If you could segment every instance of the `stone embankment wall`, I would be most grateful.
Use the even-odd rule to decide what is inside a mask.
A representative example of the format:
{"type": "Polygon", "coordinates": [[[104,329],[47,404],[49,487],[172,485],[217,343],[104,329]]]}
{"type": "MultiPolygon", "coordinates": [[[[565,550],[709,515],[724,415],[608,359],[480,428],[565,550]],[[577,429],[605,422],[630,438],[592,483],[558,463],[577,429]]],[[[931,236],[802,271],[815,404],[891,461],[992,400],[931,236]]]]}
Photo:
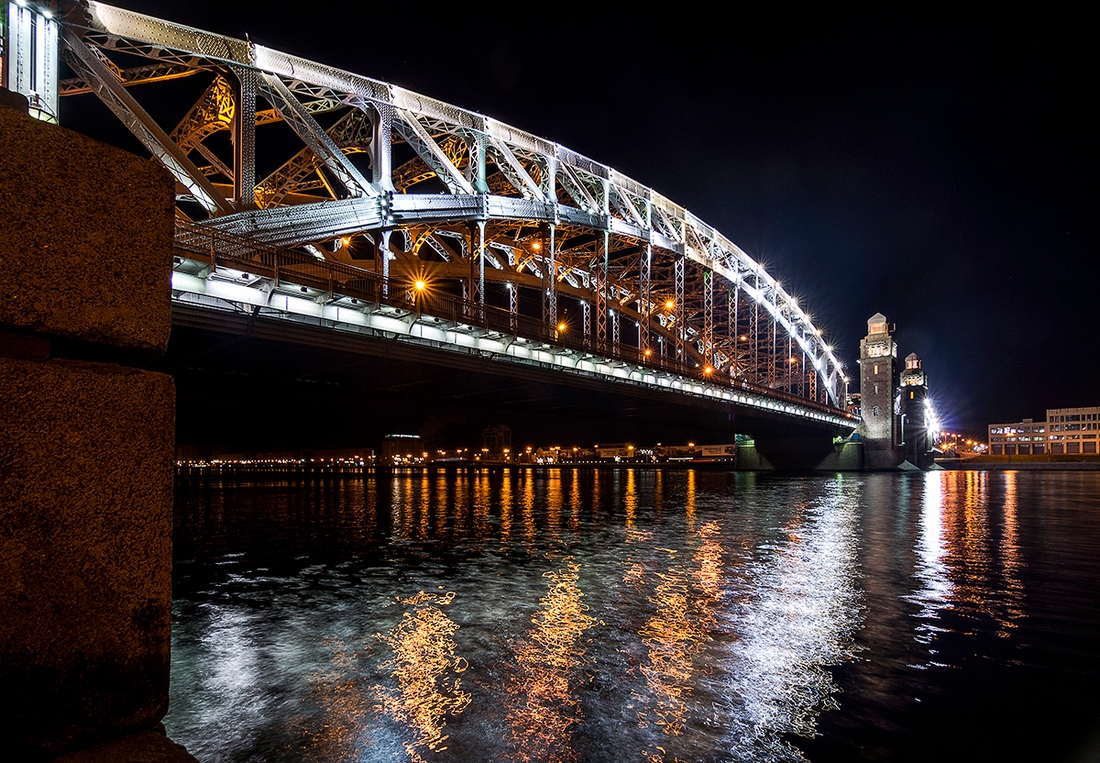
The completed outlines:
{"type": "Polygon", "coordinates": [[[27,116],[22,98],[0,89],[0,454],[0,741],[6,760],[123,761],[194,761],[162,733],[168,700],[171,584],[172,467],[175,393],[171,377],[135,368],[141,360],[164,352],[169,336],[174,180],[155,163],[27,116]]]}

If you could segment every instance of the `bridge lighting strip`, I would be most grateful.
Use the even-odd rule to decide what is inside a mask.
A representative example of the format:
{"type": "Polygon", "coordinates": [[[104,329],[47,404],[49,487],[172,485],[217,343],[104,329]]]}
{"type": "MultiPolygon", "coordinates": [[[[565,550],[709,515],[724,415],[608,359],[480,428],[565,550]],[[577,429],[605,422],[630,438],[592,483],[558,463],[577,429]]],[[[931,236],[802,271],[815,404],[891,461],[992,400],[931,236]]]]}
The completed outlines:
{"type": "Polygon", "coordinates": [[[554,369],[573,374],[657,389],[672,390],[697,397],[723,400],[757,409],[854,429],[858,422],[853,419],[754,394],[725,386],[587,353],[579,358],[577,351],[445,320],[432,316],[419,316],[403,309],[360,302],[354,304],[350,298],[338,297],[330,300],[328,293],[295,286],[301,295],[288,293],[285,287],[269,289],[270,283],[256,277],[224,267],[219,267],[216,277],[205,277],[176,270],[172,275],[172,300],[179,303],[222,312],[249,312],[257,306],[264,311],[261,316],[345,332],[357,333],[450,351],[459,351],[501,361],[554,369]]]}

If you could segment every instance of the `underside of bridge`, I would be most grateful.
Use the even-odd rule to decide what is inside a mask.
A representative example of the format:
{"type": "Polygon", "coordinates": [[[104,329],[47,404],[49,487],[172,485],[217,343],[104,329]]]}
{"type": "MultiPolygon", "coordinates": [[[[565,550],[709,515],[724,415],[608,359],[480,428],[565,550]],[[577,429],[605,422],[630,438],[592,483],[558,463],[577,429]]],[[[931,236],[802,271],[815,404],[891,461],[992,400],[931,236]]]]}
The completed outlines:
{"type": "Polygon", "coordinates": [[[798,423],[788,416],[753,410],[724,401],[647,386],[565,374],[550,368],[517,364],[380,338],[335,332],[320,327],[254,318],[249,315],[176,306],[169,351],[157,367],[176,376],[178,392],[177,439],[189,452],[245,454],[376,447],[387,433],[420,434],[425,448],[480,447],[483,428],[502,423],[512,428],[514,446],[590,446],[602,442],[631,442],[640,445],[733,442],[735,433],[755,436],[768,460],[778,468],[814,468],[831,449],[836,426],[798,423]]]}

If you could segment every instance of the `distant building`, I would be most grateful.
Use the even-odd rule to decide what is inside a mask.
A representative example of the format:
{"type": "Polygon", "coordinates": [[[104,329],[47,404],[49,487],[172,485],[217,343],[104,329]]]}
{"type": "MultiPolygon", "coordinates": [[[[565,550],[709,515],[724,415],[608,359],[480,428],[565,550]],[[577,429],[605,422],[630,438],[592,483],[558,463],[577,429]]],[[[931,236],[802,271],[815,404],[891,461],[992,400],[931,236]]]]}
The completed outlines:
{"type": "Polygon", "coordinates": [[[1046,421],[1035,422],[1032,418],[1026,418],[1019,422],[1000,424],[992,424],[988,426],[988,432],[989,454],[994,455],[1043,455],[1047,454],[1046,445],[1046,421]]]}
{"type": "Polygon", "coordinates": [[[418,435],[402,434],[389,434],[384,437],[380,453],[380,465],[389,466],[397,466],[419,464],[424,462],[426,454],[423,453],[421,439],[418,435]]]}
{"type": "Polygon", "coordinates": [[[879,312],[868,320],[868,335],[860,342],[860,405],[862,417],[861,435],[864,447],[864,467],[870,470],[884,470],[896,468],[902,462],[898,411],[895,406],[897,385],[896,365],[897,347],[889,332],[886,317],[879,312]]]}
{"type": "Polygon", "coordinates": [[[1096,407],[1051,409],[1047,409],[1047,436],[1048,452],[1052,454],[1097,454],[1100,438],[1100,405],[1096,407]]]}
{"type": "Polygon", "coordinates": [[[1046,420],[1037,422],[1027,417],[1020,422],[1002,424],[992,424],[988,426],[989,454],[994,455],[1100,455],[1100,405],[1096,407],[1048,409],[1046,420]]]}
{"type": "Polygon", "coordinates": [[[932,448],[934,444],[929,426],[931,417],[928,408],[928,382],[919,357],[916,353],[910,353],[905,360],[905,367],[900,374],[900,408],[903,446],[905,460],[921,468],[929,468],[933,462],[932,448]]]}
{"type": "Polygon", "coordinates": [[[505,425],[492,425],[483,430],[483,444],[482,453],[491,460],[509,460],[512,448],[512,433],[509,427],[505,425]]]}

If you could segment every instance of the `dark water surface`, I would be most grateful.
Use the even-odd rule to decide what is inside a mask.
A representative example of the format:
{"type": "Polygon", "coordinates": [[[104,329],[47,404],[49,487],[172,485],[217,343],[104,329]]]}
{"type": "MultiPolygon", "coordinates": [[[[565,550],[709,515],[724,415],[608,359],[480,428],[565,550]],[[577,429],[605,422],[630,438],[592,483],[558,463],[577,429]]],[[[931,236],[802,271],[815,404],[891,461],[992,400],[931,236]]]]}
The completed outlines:
{"type": "Polygon", "coordinates": [[[544,470],[507,472],[471,471],[272,480],[200,479],[177,483],[170,735],[203,761],[855,761],[1091,761],[1100,757],[1100,473],[948,472],[908,475],[771,476],[693,472],[544,470]]]}

